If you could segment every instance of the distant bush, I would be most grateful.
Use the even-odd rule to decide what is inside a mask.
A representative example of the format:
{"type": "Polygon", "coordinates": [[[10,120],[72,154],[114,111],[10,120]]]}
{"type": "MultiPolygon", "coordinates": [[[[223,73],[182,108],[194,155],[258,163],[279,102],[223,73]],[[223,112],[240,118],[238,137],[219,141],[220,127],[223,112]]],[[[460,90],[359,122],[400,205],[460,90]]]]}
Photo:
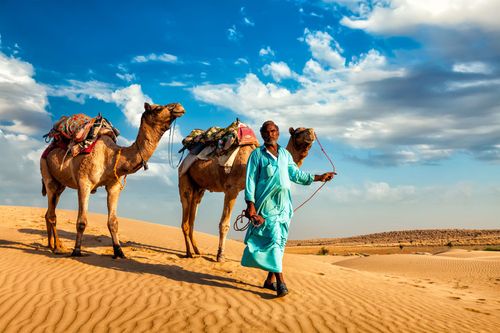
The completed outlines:
{"type": "Polygon", "coordinates": [[[328,255],[329,253],[329,249],[325,247],[320,247],[322,248],[318,251],[318,255],[328,255]]]}
{"type": "Polygon", "coordinates": [[[500,251],[500,247],[487,247],[483,250],[486,251],[500,251]]]}
{"type": "Polygon", "coordinates": [[[445,245],[451,248],[452,246],[453,248],[453,245],[451,241],[450,241],[445,245]]]}

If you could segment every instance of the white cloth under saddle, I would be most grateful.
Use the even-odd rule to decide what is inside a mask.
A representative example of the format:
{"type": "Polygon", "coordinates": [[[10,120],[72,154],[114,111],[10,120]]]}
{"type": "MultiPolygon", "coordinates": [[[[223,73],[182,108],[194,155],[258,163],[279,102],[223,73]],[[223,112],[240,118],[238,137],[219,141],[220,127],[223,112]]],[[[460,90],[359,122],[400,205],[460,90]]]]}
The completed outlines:
{"type": "MultiPolygon", "coordinates": [[[[209,147],[204,148],[201,152],[196,155],[189,153],[184,159],[179,167],[179,176],[184,175],[189,169],[194,162],[198,160],[208,160],[213,157],[208,156],[216,149],[212,146],[207,146],[209,147]]],[[[216,158],[218,162],[219,166],[223,167],[226,174],[230,173],[235,159],[239,151],[240,147],[238,146],[229,154],[222,155],[216,158]]]]}

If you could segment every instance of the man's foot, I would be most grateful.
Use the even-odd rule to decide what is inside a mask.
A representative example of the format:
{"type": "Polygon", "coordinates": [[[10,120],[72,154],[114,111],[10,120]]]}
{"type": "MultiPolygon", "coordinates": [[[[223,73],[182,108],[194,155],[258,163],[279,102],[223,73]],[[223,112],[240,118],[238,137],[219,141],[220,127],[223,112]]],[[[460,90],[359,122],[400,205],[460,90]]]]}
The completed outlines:
{"type": "Polygon", "coordinates": [[[281,283],[277,285],[277,290],[276,288],[277,293],[277,297],[281,297],[286,296],[289,292],[287,288],[285,283],[281,283]]]}
{"type": "Polygon", "coordinates": [[[275,282],[268,282],[266,279],[263,286],[263,288],[268,289],[274,291],[278,290],[277,289],[277,283],[275,282]]]}

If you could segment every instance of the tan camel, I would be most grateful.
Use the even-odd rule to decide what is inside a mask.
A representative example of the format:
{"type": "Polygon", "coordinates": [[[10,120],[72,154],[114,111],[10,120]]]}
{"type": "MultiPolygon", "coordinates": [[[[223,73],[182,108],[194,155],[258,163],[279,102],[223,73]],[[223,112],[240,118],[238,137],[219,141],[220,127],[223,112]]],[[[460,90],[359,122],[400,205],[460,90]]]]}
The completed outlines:
{"type": "MultiPolygon", "coordinates": [[[[219,225],[219,243],[217,257],[218,262],[224,261],[224,252],[226,236],[229,230],[229,224],[232,210],[238,195],[245,187],[246,164],[251,153],[257,146],[250,145],[248,146],[242,146],[239,151],[229,174],[225,174],[224,167],[220,166],[215,158],[207,160],[198,160],[192,164],[188,171],[179,177],[179,192],[182,205],[182,230],[184,235],[187,257],[193,257],[191,246],[195,254],[201,254],[194,239],[194,223],[196,216],[197,210],[205,191],[216,192],[224,192],[224,203],[223,210],[219,225]]],[[[299,128],[295,129],[291,128],[289,130],[291,136],[287,146],[287,149],[291,154],[296,164],[300,167],[315,139],[314,129],[299,128]]]]}
{"type": "Polygon", "coordinates": [[[56,215],[55,210],[61,194],[67,186],[78,191],[78,215],[76,227],[77,231],[75,246],[71,256],[81,256],[81,249],[82,237],[87,224],[87,212],[90,193],[95,191],[99,186],[105,186],[107,193],[108,219],[108,228],[112,238],[114,257],[125,257],[121,248],[118,236],[118,222],[116,213],[119,196],[123,187],[121,183],[123,176],[137,172],[149,160],[156,148],[162,136],[170,127],[173,120],[181,116],[186,112],[180,103],[174,103],[163,106],[145,103],[145,111],[142,115],[139,131],[135,142],[130,147],[119,147],[110,136],[101,136],[91,153],[70,158],[64,160],[65,150],[58,147],[49,153],[46,159],[42,158],[40,162],[43,186],[41,193],[48,196],[48,208],[45,215],[48,237],[48,246],[54,253],[62,253],[66,251],[59,239],[56,227],[56,215]]]}

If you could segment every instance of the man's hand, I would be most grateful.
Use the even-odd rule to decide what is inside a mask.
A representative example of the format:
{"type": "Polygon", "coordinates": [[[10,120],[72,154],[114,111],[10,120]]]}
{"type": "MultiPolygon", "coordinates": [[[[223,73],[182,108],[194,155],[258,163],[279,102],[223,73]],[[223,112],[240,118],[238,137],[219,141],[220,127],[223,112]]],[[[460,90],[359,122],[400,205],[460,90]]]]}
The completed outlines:
{"type": "Polygon", "coordinates": [[[334,172],[328,172],[321,175],[315,175],[314,181],[318,181],[325,182],[329,181],[333,179],[335,174],[334,172]]]}
{"type": "Polygon", "coordinates": [[[245,217],[247,217],[255,226],[259,226],[265,222],[265,219],[261,216],[257,214],[254,203],[250,201],[247,201],[247,208],[245,211],[245,217]]]}
{"type": "Polygon", "coordinates": [[[256,214],[251,217],[251,219],[250,219],[253,225],[258,227],[258,226],[262,225],[265,221],[265,219],[261,216],[256,214]]]}

